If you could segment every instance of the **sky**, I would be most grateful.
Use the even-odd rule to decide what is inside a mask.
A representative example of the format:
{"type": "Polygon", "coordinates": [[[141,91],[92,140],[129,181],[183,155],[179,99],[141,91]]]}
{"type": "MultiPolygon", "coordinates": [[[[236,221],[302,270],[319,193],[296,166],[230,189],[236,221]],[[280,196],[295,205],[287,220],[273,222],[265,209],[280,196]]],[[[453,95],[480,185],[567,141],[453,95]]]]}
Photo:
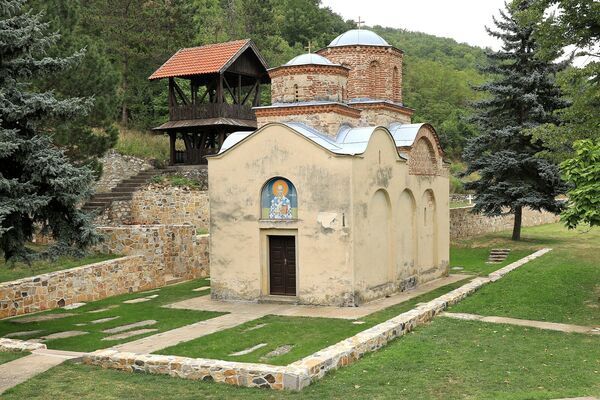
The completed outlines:
{"type": "Polygon", "coordinates": [[[485,25],[493,27],[492,15],[498,15],[498,10],[504,7],[504,0],[380,0],[322,0],[323,6],[329,7],[345,19],[357,20],[359,16],[367,26],[379,25],[387,27],[398,28],[452,38],[458,41],[482,47],[490,47],[495,50],[500,49],[500,42],[486,34],[485,25]]]}

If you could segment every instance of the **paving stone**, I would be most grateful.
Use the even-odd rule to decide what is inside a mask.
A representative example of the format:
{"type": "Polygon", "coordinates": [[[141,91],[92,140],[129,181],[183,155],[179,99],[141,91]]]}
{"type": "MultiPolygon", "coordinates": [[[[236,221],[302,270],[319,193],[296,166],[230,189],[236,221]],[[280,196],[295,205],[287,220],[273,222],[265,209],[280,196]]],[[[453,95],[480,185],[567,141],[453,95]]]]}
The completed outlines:
{"type": "Polygon", "coordinates": [[[158,331],[158,329],[138,329],[140,330],[135,330],[110,336],[106,337],[102,339],[103,341],[116,340],[120,340],[139,335],[147,333],[154,332],[158,331]]]}
{"type": "Polygon", "coordinates": [[[158,322],[155,320],[143,320],[145,321],[140,321],[138,322],[120,326],[118,326],[114,328],[104,330],[101,332],[108,333],[117,333],[140,327],[152,325],[156,324],[158,322]]]}
{"type": "Polygon", "coordinates": [[[63,308],[66,310],[71,310],[79,308],[86,305],[87,304],[82,302],[80,303],[75,303],[68,305],[64,306],[63,308]]]}
{"type": "Polygon", "coordinates": [[[142,294],[153,293],[160,291],[160,289],[153,289],[155,290],[144,291],[146,292],[141,292],[142,294]]]}
{"type": "Polygon", "coordinates": [[[195,292],[198,292],[206,290],[209,290],[210,288],[210,286],[204,286],[200,287],[192,290],[195,292]]]}
{"type": "Polygon", "coordinates": [[[142,298],[138,298],[129,300],[123,301],[123,303],[128,304],[135,304],[149,301],[152,299],[143,297],[142,298]]]}
{"type": "Polygon", "coordinates": [[[159,295],[157,294],[153,294],[155,295],[151,295],[144,298],[148,299],[153,299],[159,297],[159,295]]]}
{"type": "Polygon", "coordinates": [[[249,348],[245,349],[241,351],[235,352],[228,355],[230,356],[239,356],[248,354],[254,351],[263,347],[267,346],[267,343],[262,343],[258,344],[249,348]]]}
{"type": "Polygon", "coordinates": [[[249,328],[243,331],[243,332],[247,332],[262,328],[268,324],[265,323],[263,323],[249,328]]]}
{"type": "Polygon", "coordinates": [[[120,316],[114,316],[116,317],[111,317],[103,318],[91,321],[92,324],[98,324],[114,320],[120,318],[120,316]]]}
{"type": "Polygon", "coordinates": [[[353,321],[352,324],[359,325],[366,323],[364,322],[366,321],[362,321],[358,320],[360,321],[353,321]]]}
{"type": "Polygon", "coordinates": [[[261,360],[267,360],[267,359],[283,355],[288,353],[292,350],[294,346],[292,345],[283,345],[278,347],[272,351],[268,353],[263,357],[261,357],[261,360]]]}
{"type": "Polygon", "coordinates": [[[119,305],[110,305],[112,306],[108,306],[108,307],[95,310],[88,311],[87,313],[98,313],[106,311],[119,307],[119,305]]]}
{"type": "Polygon", "coordinates": [[[46,341],[47,340],[60,339],[78,336],[88,334],[88,332],[82,331],[63,331],[40,337],[39,339],[46,341]]]}
{"type": "Polygon", "coordinates": [[[76,315],[75,313],[58,313],[56,314],[37,315],[18,319],[12,320],[10,322],[24,324],[22,323],[39,322],[48,321],[58,319],[60,319],[76,315]]]}
{"type": "Polygon", "coordinates": [[[88,325],[86,324],[88,323],[78,323],[74,324],[74,325],[79,327],[84,326],[88,325]]]}
{"type": "Polygon", "coordinates": [[[5,338],[11,338],[27,336],[31,335],[35,335],[44,331],[40,330],[32,330],[30,331],[25,331],[15,332],[4,335],[5,338]]]}
{"type": "Polygon", "coordinates": [[[461,267],[452,267],[451,270],[462,270],[465,268],[461,267]]]}

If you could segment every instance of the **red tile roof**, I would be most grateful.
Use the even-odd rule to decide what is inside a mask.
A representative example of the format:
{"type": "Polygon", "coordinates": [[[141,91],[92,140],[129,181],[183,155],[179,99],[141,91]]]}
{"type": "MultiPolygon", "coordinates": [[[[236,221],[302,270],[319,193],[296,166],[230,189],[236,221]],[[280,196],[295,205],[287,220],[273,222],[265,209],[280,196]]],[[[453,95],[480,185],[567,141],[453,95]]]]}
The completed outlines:
{"type": "Polygon", "coordinates": [[[200,74],[217,73],[243,48],[251,41],[248,39],[213,44],[197,47],[181,49],[168,60],[149,77],[149,80],[159,79],[169,77],[179,77],[200,74]]]}

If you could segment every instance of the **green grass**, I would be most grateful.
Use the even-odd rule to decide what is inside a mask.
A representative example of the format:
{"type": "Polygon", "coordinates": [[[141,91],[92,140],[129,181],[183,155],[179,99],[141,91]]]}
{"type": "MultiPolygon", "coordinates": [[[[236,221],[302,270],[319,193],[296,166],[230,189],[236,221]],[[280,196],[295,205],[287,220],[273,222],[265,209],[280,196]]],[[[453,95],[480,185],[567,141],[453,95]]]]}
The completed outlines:
{"type": "Polygon", "coordinates": [[[600,395],[600,349],[597,338],[583,335],[559,333],[526,328],[438,318],[430,325],[418,328],[412,333],[350,366],[336,371],[298,393],[242,388],[221,384],[184,380],[162,376],[127,373],[68,363],[54,368],[4,393],[5,400],[58,398],[66,400],[76,399],[103,400],[126,398],[132,400],[175,398],[180,400],[205,399],[399,399],[445,399],[483,399],[528,400],[600,395]]]}
{"type": "Polygon", "coordinates": [[[169,159],[169,140],[166,135],[156,134],[149,132],[144,132],[126,129],[121,127],[119,133],[118,141],[115,148],[119,153],[146,159],[153,159],[163,161],[169,159]]]}
{"type": "Polygon", "coordinates": [[[5,263],[3,259],[0,259],[0,282],[5,282],[56,271],[73,268],[120,257],[119,255],[99,254],[93,254],[80,258],[63,256],[53,260],[40,260],[32,262],[30,266],[23,262],[9,263],[5,263]]]}
{"type": "Polygon", "coordinates": [[[152,178],[152,182],[154,183],[172,186],[177,187],[187,187],[193,189],[198,189],[200,185],[198,181],[194,180],[178,174],[174,174],[170,175],[157,175],[152,178]]]}
{"type": "Polygon", "coordinates": [[[20,358],[26,356],[30,354],[29,352],[0,352],[0,364],[3,364],[20,358]]]}
{"type": "Polygon", "coordinates": [[[78,351],[91,351],[138,339],[142,337],[173,329],[200,321],[215,317],[223,314],[214,312],[162,308],[161,306],[203,294],[191,290],[195,288],[208,285],[208,280],[200,279],[162,288],[155,292],[144,294],[136,293],[112,297],[107,299],[90,303],[78,309],[67,311],[62,309],[49,311],[43,314],[56,313],[75,313],[76,315],[55,320],[42,322],[16,323],[17,318],[0,321],[0,337],[8,333],[20,331],[39,330],[43,332],[30,336],[18,337],[25,340],[32,337],[37,337],[61,331],[78,330],[89,332],[88,334],[75,337],[50,340],[44,343],[51,349],[56,349],[78,351]],[[150,319],[158,320],[157,324],[142,328],[152,328],[158,331],[121,340],[111,341],[104,341],[100,339],[111,335],[100,331],[122,325],[150,319]],[[123,304],[124,300],[147,296],[157,294],[157,298],[146,302],[134,304],[123,304]],[[90,321],[119,315],[120,318],[107,322],[91,325],[90,321]],[[112,305],[118,305],[118,307],[105,311],[96,313],[88,313],[88,311],[106,308],[112,305]],[[81,323],[86,323],[86,326],[75,326],[81,323]]]}
{"type": "Polygon", "coordinates": [[[467,240],[460,242],[461,246],[509,247],[517,251],[530,251],[535,248],[548,247],[554,248],[552,252],[528,263],[507,275],[502,280],[483,288],[475,295],[452,307],[451,311],[471,313],[593,326],[600,325],[600,228],[585,232],[577,231],[569,231],[557,223],[524,229],[522,243],[509,241],[509,233],[487,235],[476,240],[467,240]]]}
{"type": "Polygon", "coordinates": [[[492,247],[482,247],[478,248],[474,247],[451,246],[450,251],[450,273],[461,273],[481,275],[487,275],[492,272],[520,259],[532,253],[535,249],[518,249],[510,252],[506,260],[500,263],[491,264],[487,264],[488,257],[492,247]],[[463,268],[461,269],[452,269],[454,268],[463,268]]]}
{"type": "Polygon", "coordinates": [[[410,300],[376,312],[361,319],[365,324],[356,325],[350,320],[323,318],[291,317],[269,315],[232,328],[160,350],[159,354],[220,359],[245,362],[263,362],[276,365],[285,365],[300,359],[328,346],[336,343],[361,331],[389,319],[413,308],[417,303],[429,301],[446,293],[464,284],[464,280],[434,290],[410,300]],[[268,353],[282,345],[294,345],[293,349],[287,354],[270,358],[262,358],[268,353]],[[229,354],[252,347],[261,343],[268,343],[264,347],[242,356],[230,356],[229,354]],[[248,329],[265,323],[264,327],[249,331],[248,329]]]}

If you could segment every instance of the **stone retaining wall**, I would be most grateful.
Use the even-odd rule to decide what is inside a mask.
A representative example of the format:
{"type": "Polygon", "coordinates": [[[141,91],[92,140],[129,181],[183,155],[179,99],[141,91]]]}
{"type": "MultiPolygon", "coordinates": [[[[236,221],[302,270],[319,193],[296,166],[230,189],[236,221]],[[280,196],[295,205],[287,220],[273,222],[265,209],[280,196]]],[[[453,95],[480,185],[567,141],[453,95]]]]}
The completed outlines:
{"type": "Polygon", "coordinates": [[[100,160],[103,166],[103,171],[99,181],[96,184],[96,192],[108,192],[120,182],[133,176],[144,170],[152,168],[152,166],[146,161],[136,157],[123,155],[114,150],[109,150],[100,160]]]}
{"type": "Polygon", "coordinates": [[[191,225],[130,225],[132,226],[99,227],[98,231],[105,236],[105,240],[94,248],[98,252],[113,254],[135,255],[142,255],[145,263],[158,263],[162,267],[164,274],[185,279],[190,279],[209,276],[208,251],[209,235],[196,235],[196,228],[191,225]]]}
{"type": "Polygon", "coordinates": [[[166,375],[193,380],[212,381],[247,387],[263,387],[278,390],[301,390],[316,380],[320,379],[329,371],[351,364],[366,354],[377,350],[392,340],[402,336],[420,325],[427,323],[449,306],[457,303],[483,286],[499,279],[508,273],[535,258],[547,253],[551,249],[544,249],[496,271],[485,277],[476,278],[463,286],[422,305],[315,353],[303,359],[283,367],[270,365],[206,359],[197,359],[175,356],[128,353],[115,350],[101,350],[85,355],[82,360],[87,364],[130,372],[141,372],[166,375]]]}
{"type": "Polygon", "coordinates": [[[15,281],[0,283],[0,318],[24,314],[63,307],[74,303],[99,300],[115,295],[146,290],[165,285],[165,276],[162,265],[151,260],[145,260],[143,256],[135,255],[96,263],[74,268],[21,279],[15,281]]]}
{"type": "Polygon", "coordinates": [[[104,210],[95,220],[96,224],[103,226],[136,225],[153,224],[193,224],[197,229],[208,231],[209,223],[209,213],[208,192],[204,190],[191,190],[187,188],[171,187],[160,187],[156,185],[149,185],[133,193],[132,200],[113,201],[110,207],[104,210]]]}
{"type": "MultiPolygon", "coordinates": [[[[475,236],[487,233],[502,231],[507,230],[512,230],[514,221],[514,215],[505,215],[494,217],[488,217],[481,214],[475,214],[471,213],[472,206],[459,208],[450,209],[450,238],[455,239],[475,236]]],[[[560,216],[547,212],[540,212],[526,208],[523,212],[522,227],[533,226],[558,222],[560,216]]]]}

